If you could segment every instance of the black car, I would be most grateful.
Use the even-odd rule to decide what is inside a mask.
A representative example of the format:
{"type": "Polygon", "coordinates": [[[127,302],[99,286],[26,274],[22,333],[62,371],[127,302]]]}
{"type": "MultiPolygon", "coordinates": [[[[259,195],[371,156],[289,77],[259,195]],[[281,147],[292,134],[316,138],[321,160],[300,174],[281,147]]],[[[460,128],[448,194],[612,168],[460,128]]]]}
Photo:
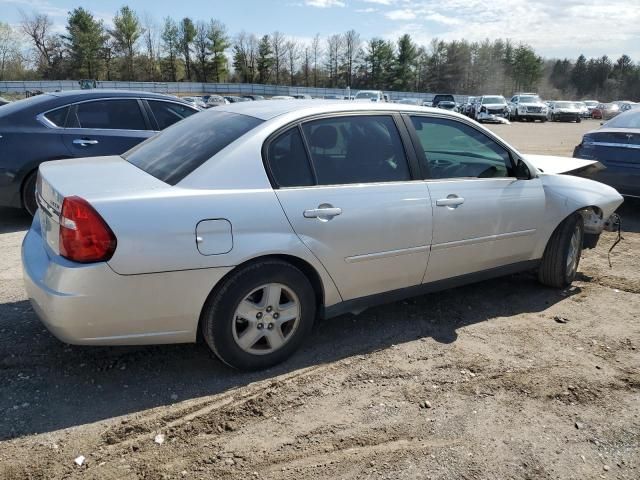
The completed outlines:
{"type": "Polygon", "coordinates": [[[244,95],[243,98],[245,98],[249,100],[257,101],[261,100],[265,100],[265,97],[261,95],[244,95]]]}
{"type": "Polygon", "coordinates": [[[598,129],[588,132],[584,135],[581,143],[575,147],[573,157],[598,161],[606,168],[586,175],[593,179],[609,185],[617,189],[622,195],[640,198],[640,108],[628,111],[613,118],[598,129]]]}
{"type": "Polygon", "coordinates": [[[154,93],[109,90],[80,90],[44,94],[11,103],[0,108],[0,207],[24,207],[31,215],[36,211],[35,190],[38,165],[45,161],[71,158],[116,155],[123,153],[163,129],[200,110],[176,98],[154,93]]]}
{"type": "MultiPolygon", "coordinates": [[[[455,108],[456,104],[455,99],[453,95],[449,94],[438,94],[433,97],[432,104],[433,107],[439,107],[440,102],[446,102],[449,107],[452,103],[455,108]]],[[[445,107],[445,108],[449,109],[453,109],[451,108],[445,107]]]]}

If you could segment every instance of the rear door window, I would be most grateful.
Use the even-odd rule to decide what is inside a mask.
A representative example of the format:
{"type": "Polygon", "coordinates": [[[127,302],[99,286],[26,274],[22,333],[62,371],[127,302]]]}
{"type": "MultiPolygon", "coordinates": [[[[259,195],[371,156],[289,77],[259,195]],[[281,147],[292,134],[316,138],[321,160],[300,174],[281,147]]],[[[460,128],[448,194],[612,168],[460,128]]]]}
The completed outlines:
{"type": "Polygon", "coordinates": [[[102,100],[90,101],[77,104],[74,117],[67,127],[75,128],[98,129],[135,130],[147,130],[146,124],[137,99],[115,99],[113,100],[102,100]]]}
{"type": "Polygon", "coordinates": [[[344,116],[310,121],[303,124],[303,130],[309,149],[318,184],[323,185],[403,181],[412,180],[403,145],[396,124],[391,116],[383,115],[367,115],[365,116],[344,116]]]}
{"type": "Polygon", "coordinates": [[[185,118],[199,112],[191,107],[179,103],[151,100],[147,100],[158,126],[159,130],[162,130],[185,118]]]}
{"type": "Polygon", "coordinates": [[[198,115],[189,117],[140,144],[122,155],[129,162],[153,176],[171,185],[175,185],[190,173],[231,143],[263,122],[257,118],[249,116],[215,110],[211,110],[198,115]]]}
{"type": "Polygon", "coordinates": [[[56,109],[44,114],[44,117],[50,122],[57,127],[64,127],[67,115],[69,108],[68,106],[56,109]]]}
{"type": "Polygon", "coordinates": [[[281,187],[293,187],[314,185],[314,180],[301,135],[298,127],[293,127],[278,137],[269,144],[268,159],[271,176],[277,185],[281,187]]]}

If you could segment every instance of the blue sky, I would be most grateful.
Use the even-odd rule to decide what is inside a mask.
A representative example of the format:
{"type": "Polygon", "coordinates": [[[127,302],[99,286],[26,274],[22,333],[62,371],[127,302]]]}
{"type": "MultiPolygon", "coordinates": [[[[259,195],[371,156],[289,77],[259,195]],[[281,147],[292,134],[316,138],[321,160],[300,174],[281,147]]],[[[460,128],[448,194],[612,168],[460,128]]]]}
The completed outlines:
{"type": "Polygon", "coordinates": [[[316,32],[324,36],[354,28],[365,40],[375,36],[393,39],[404,33],[409,33],[417,42],[427,45],[432,38],[480,40],[487,38],[507,37],[530,44],[546,57],[574,57],[582,52],[589,56],[609,55],[614,58],[625,52],[640,62],[640,11],[637,0],[494,0],[211,0],[189,0],[173,1],[139,0],[127,2],[120,0],[104,0],[89,2],[62,0],[0,0],[0,20],[16,25],[20,19],[19,10],[48,13],[61,31],[64,27],[67,12],[79,5],[83,5],[108,24],[116,10],[126,2],[139,13],[152,15],[158,23],[167,15],[178,19],[189,15],[193,20],[215,18],[226,24],[231,35],[243,30],[261,35],[277,30],[302,40],[310,40],[316,32]]]}

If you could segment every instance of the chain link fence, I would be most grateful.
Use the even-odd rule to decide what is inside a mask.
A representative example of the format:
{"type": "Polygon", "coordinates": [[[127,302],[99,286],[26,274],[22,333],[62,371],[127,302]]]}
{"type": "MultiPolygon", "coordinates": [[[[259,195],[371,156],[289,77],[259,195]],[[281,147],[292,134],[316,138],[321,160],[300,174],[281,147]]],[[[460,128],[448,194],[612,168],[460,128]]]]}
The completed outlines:
{"type": "MultiPolygon", "coordinates": [[[[168,82],[135,82],[113,81],[98,81],[96,87],[100,89],[134,90],[170,94],[194,94],[255,95],[271,96],[280,95],[308,95],[321,98],[326,95],[338,95],[342,96],[355,95],[358,90],[354,89],[295,87],[276,85],[233,83],[168,82]]],[[[47,92],[80,89],[80,82],[75,80],[61,80],[59,81],[0,81],[0,96],[4,93],[15,94],[25,94],[36,91],[47,92]]],[[[434,93],[385,91],[391,100],[397,100],[405,98],[415,98],[424,101],[431,101],[434,93]]],[[[466,101],[466,96],[455,95],[456,101],[461,102],[466,101]]]]}

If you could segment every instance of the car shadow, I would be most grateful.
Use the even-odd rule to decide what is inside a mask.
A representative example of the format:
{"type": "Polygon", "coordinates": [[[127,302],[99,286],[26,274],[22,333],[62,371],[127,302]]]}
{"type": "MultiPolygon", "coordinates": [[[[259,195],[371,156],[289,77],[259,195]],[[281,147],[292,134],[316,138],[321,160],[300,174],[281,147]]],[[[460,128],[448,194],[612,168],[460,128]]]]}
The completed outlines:
{"type": "Polygon", "coordinates": [[[0,382],[3,386],[0,398],[0,414],[5,419],[0,424],[0,441],[37,433],[48,432],[98,421],[191,399],[214,395],[258,381],[311,366],[321,365],[423,338],[431,338],[444,344],[456,342],[460,329],[499,317],[504,321],[518,314],[539,312],[581,291],[576,287],[562,291],[541,287],[529,272],[418,297],[368,310],[357,316],[347,315],[317,322],[309,341],[287,362],[265,371],[246,373],[227,368],[203,345],[176,345],[141,347],[83,347],[66,345],[56,340],[40,323],[27,301],[0,304],[0,382]]]}
{"type": "Polygon", "coordinates": [[[10,208],[0,208],[0,234],[17,232],[27,230],[32,222],[32,217],[23,210],[10,208]]]}
{"type": "Polygon", "coordinates": [[[640,199],[634,198],[626,197],[623,204],[618,209],[616,212],[621,216],[622,222],[622,233],[627,232],[640,233],[640,199]]]}

